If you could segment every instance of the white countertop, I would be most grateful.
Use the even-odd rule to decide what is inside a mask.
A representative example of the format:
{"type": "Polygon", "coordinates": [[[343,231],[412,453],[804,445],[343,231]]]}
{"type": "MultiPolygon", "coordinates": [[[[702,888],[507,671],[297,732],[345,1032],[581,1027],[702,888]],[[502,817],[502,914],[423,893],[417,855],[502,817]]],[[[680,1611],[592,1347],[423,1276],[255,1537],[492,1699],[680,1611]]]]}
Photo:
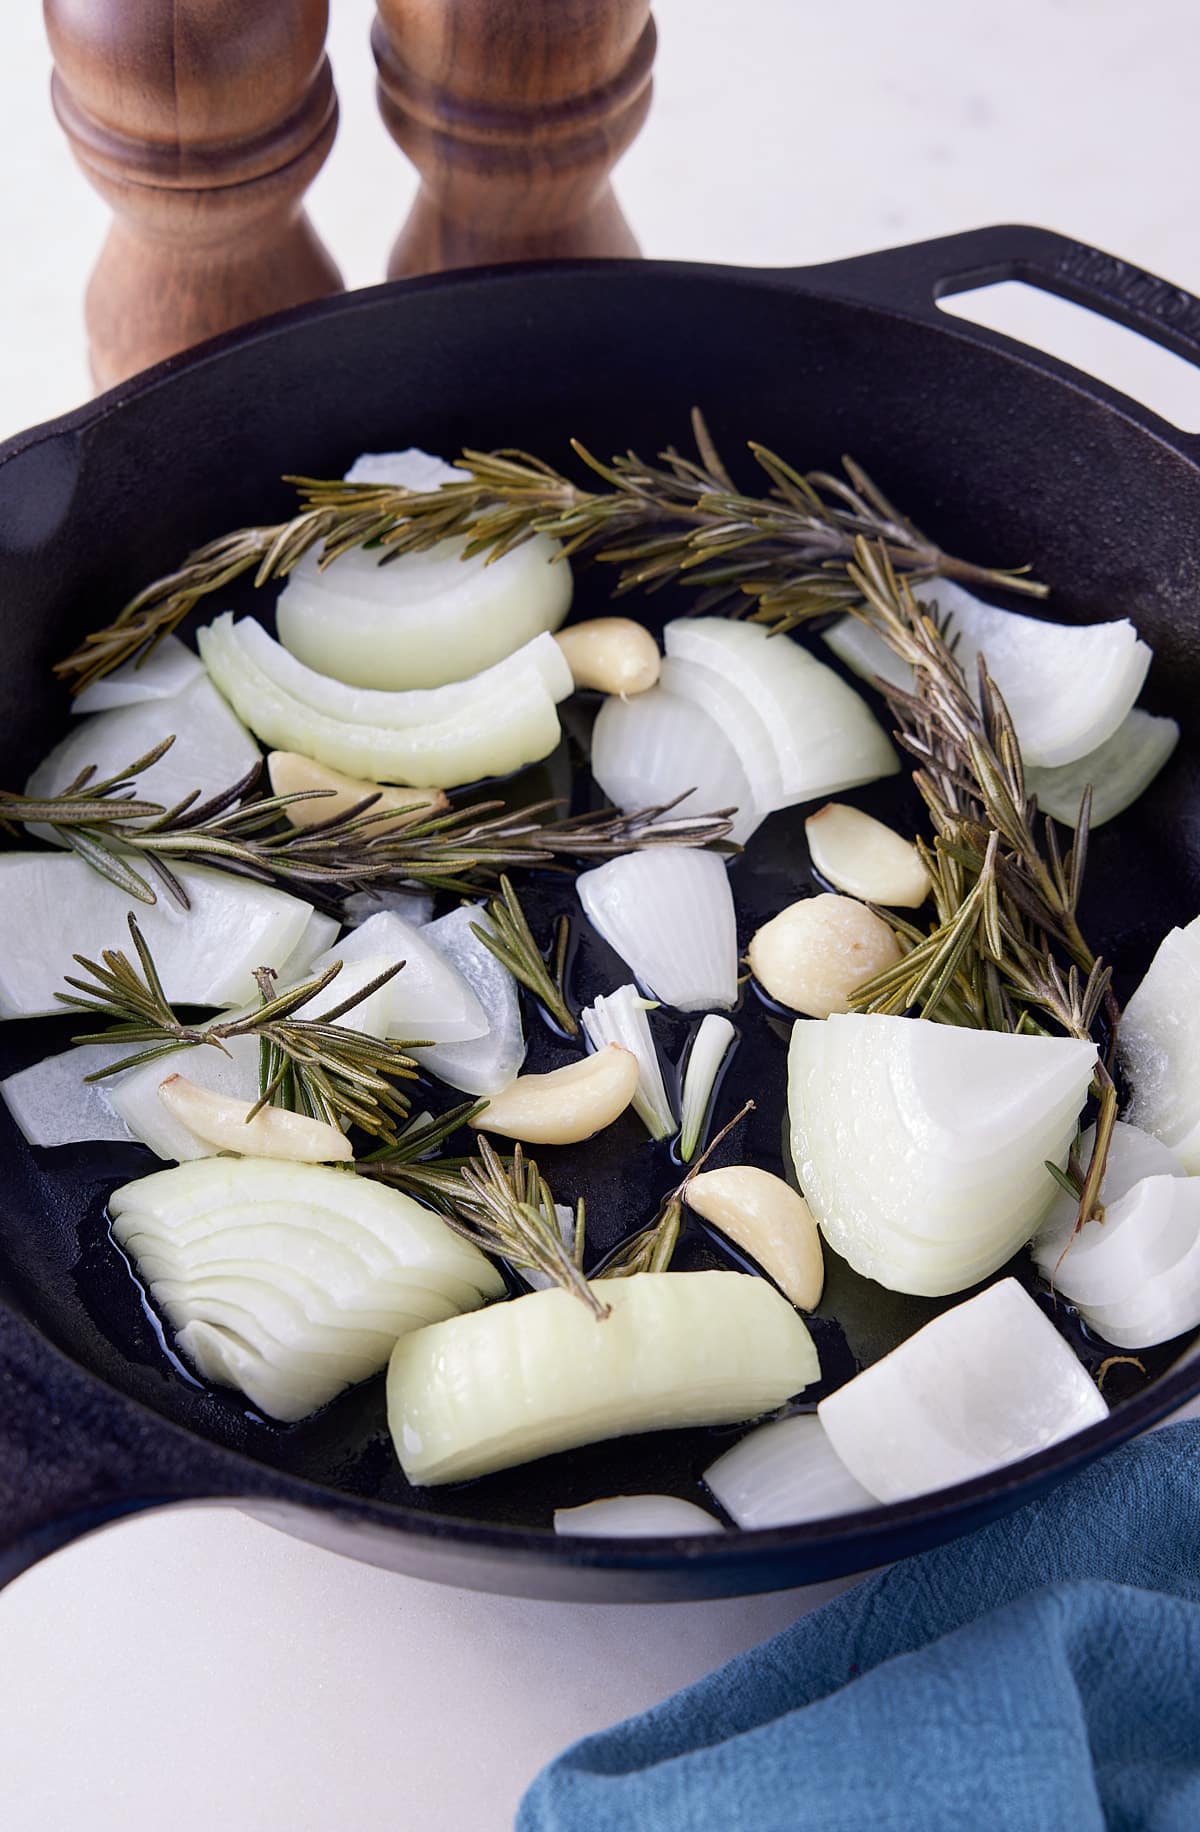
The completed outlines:
{"type": "MultiPolygon", "coordinates": [[[[531,1775],[568,1740],[651,1703],[810,1609],[826,1592],[647,1610],[536,1604],[459,1593],[381,1573],[294,1542],[231,1511],[189,1508],[124,1524],[53,1557],[0,1595],[0,1823],[6,1831],[205,1832],[216,1823],[247,1832],[420,1827],[422,1832],[502,1832],[531,1775]]],[[[1012,0],[1003,8],[962,7],[958,0],[863,0],[853,11],[778,0],[658,0],[660,47],[651,120],[617,174],[621,199],[647,254],[772,265],[802,264],[994,221],[1028,220],[1069,231],[1200,292],[1200,170],[1191,153],[1196,38],[1191,0],[1012,0]]],[[[0,436],[74,405],[88,390],[80,324],[83,288],[108,218],[77,173],[48,111],[48,55],[33,7],[6,16],[0,75],[0,135],[8,180],[0,197],[0,231],[9,254],[0,301],[0,436]]],[[[340,140],[311,194],[312,215],[351,285],[377,280],[415,182],[376,118],[368,43],[369,0],[332,0],[331,47],[343,110],[340,140]]],[[[1139,340],[1035,295],[1008,304],[1007,327],[1044,340],[1190,425],[1200,427],[1197,377],[1139,340]]]]}

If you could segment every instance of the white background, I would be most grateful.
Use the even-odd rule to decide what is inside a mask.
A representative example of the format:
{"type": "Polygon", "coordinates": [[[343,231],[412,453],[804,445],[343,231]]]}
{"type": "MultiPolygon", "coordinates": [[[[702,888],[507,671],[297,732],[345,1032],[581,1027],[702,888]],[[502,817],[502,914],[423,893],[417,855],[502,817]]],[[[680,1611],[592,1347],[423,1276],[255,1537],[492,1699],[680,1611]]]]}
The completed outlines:
{"type": "MultiPolygon", "coordinates": [[[[640,1611],[531,1604],[451,1592],[373,1571],[292,1542],[229,1511],[197,1509],[129,1523],[52,1558],[0,1596],[0,1822],[7,1832],[147,1832],[169,1822],[176,1832],[319,1832],[331,1827],[500,1832],[537,1767],[569,1739],[642,1707],[793,1619],[812,1594],[640,1611]]],[[[852,7],[788,0],[660,0],[656,99],[648,126],[618,172],[619,195],[647,254],[773,265],[815,261],[993,221],[1028,220],[1069,231],[1200,291],[1200,173],[1192,137],[1199,29],[1189,0],[1014,0],[987,8],[949,0],[860,0],[852,7]]],[[[47,107],[48,59],[34,5],[6,8],[0,74],[0,233],[7,256],[0,294],[0,436],[67,408],[88,392],[80,322],[83,289],[107,216],[76,171],[47,107]]],[[[334,0],[330,42],[342,106],[341,136],[310,197],[316,224],[352,286],[377,281],[416,182],[375,115],[366,0],[334,0]]],[[[1192,426],[1200,426],[1196,378],[1143,344],[1027,295],[1005,306],[1010,327],[1051,342],[1192,426]]]]}

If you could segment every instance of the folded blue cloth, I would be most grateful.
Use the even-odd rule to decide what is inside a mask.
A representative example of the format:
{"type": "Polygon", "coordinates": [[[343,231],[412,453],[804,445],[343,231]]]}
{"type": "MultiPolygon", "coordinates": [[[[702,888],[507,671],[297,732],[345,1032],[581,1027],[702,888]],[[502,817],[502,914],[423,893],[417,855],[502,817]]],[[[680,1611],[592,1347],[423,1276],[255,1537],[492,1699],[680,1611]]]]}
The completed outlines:
{"type": "Polygon", "coordinates": [[[647,1714],[574,1744],[537,1778],[520,1807],[516,1832],[950,1832],[1086,1832],[1104,1827],[1200,1832],[1200,1423],[1185,1422],[1125,1447],[997,1525],[881,1573],[647,1714]]]}

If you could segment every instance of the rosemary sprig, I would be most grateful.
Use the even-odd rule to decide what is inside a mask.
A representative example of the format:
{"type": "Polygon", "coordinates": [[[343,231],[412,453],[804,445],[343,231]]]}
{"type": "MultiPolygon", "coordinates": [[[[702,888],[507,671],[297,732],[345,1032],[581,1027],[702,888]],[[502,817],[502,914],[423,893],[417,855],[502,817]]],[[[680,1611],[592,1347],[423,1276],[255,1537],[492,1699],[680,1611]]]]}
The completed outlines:
{"type": "Polygon", "coordinates": [[[556,924],[552,974],[533,935],[519,898],[507,874],[500,877],[500,894],[488,904],[486,925],[472,922],[470,926],[473,933],[503,966],[543,1005],[560,1029],[572,1036],[579,1035],[579,1024],[567,1003],[564,985],[567,946],[569,939],[569,920],[564,914],[556,924]]]}
{"type": "Polygon", "coordinates": [[[664,1196],[653,1222],[624,1241],[595,1277],[599,1279],[631,1276],[636,1273],[665,1271],[669,1268],[681,1230],[684,1193],[688,1185],[727,1136],[756,1106],[751,1098],[720,1130],[678,1184],[664,1196]]]}
{"type": "Polygon", "coordinates": [[[285,1106],[347,1130],[352,1124],[387,1142],[395,1138],[394,1118],[408,1113],[409,1100],[395,1083],[414,1078],[418,1067],[399,1044],[380,1041],[335,1023],[397,974],[405,963],[396,963],[353,994],[311,1018],[300,1013],[336,979],[342,964],[336,961],[324,973],[282,993],[275,992],[271,970],[261,969],[259,980],[264,1002],[254,1010],[198,1026],[180,1019],[166,997],[151,951],[132,911],[127,916],[135,960],[118,950],[104,950],[100,964],[79,955],[74,957],[89,978],[66,977],[74,992],[56,994],[64,1007],[97,1015],[107,1027],[73,1037],[76,1044],[121,1042],[136,1046],[129,1055],[84,1079],[96,1081],[178,1051],[208,1046],[224,1051],[228,1039],[256,1036],[264,1047],[260,1097],[252,1112],[267,1104],[285,1106]]]}
{"type": "Polygon", "coordinates": [[[587,555],[618,568],[616,594],[681,580],[699,589],[698,610],[739,608],[782,630],[829,611],[850,609],[856,596],[845,569],[860,538],[881,544],[891,566],[917,578],[944,577],[1044,596],[1045,588],[1017,571],[982,567],[946,554],[902,516],[852,459],[843,459],[843,475],[799,472],[761,444],[748,447],[766,479],[762,495],[738,492],[697,409],[691,418],[699,456],[694,461],[670,447],[652,464],[627,451],[604,464],[575,440],[571,450],[603,488],[585,489],[534,456],[513,450],[463,452],[464,481],[417,493],[399,486],[292,477],[302,507],[288,523],[238,530],[196,549],[177,570],[138,592],[106,627],[92,633],[55,668],[76,690],[148,650],[204,599],[250,572],[257,586],[286,577],[303,555],[320,547],[323,566],[352,548],[375,545],[386,559],[460,536],[466,555],[501,556],[539,532],[559,538],[569,555],[587,555]]]}
{"type": "MultiPolygon", "coordinates": [[[[1110,970],[1092,952],[1079,926],[1078,909],[1086,858],[1090,796],[1085,794],[1073,846],[1063,855],[1052,820],[1037,823],[1036,806],[1026,795],[1019,743],[1004,702],[981,659],[977,700],[971,696],[947,632],[921,606],[908,581],[898,576],[884,551],[863,542],[847,572],[862,594],[859,612],[915,672],[912,692],[882,685],[898,724],[897,736],[919,764],[913,778],[931,817],[935,842],[920,849],[932,880],[937,921],[927,935],[890,916],[905,954],[899,964],[857,989],[852,1004],[861,1011],[901,1012],[915,1008],[930,1018],[1000,1030],[1044,1030],[1046,1023],[1069,1036],[1095,1042],[1102,1015],[1112,1041],[1119,1015],[1110,987],[1110,970]]],[[[1079,1191],[1079,1226],[1095,1212],[1117,1108],[1116,1088],[1103,1053],[1093,1083],[1099,1105],[1095,1146],[1079,1191]]]]}
{"type": "Polygon", "coordinates": [[[435,890],[469,894],[492,883],[505,866],[554,867],[560,858],[594,858],[657,845],[721,845],[732,828],[732,810],[695,815],[674,814],[683,798],[628,814],[609,809],[581,816],[548,819],[562,804],[548,799],[510,812],[501,801],[488,800],[423,818],[419,804],[400,828],[394,811],[376,808],[377,794],[321,824],[293,827],[287,813],[296,802],[329,798],[331,790],[307,790],[279,796],[254,796],[262,765],[203,803],[195,791],[170,808],[130,796],[138,775],[164,755],[175,739],[170,735],[118,775],[95,783],[87,770],[58,797],[42,799],[0,793],[0,823],[45,824],[101,874],[139,902],[154,904],[157,894],[146,871],[152,869],[183,908],[188,906],[186,891],[171,864],[205,864],[264,882],[278,882],[316,901],[335,904],[352,891],[420,882],[435,890]]]}
{"type": "MultiPolygon", "coordinates": [[[[501,1256],[519,1269],[536,1269],[586,1304],[599,1321],[609,1315],[609,1308],[594,1293],[582,1270],[585,1235],[585,1206],[582,1198],[576,1204],[573,1248],[569,1250],[563,1242],[552,1194],[535,1161],[526,1159],[519,1142],[506,1162],[483,1135],[479,1136],[477,1155],[459,1161],[443,1160],[424,1165],[407,1164],[395,1149],[375,1154],[358,1167],[363,1172],[408,1189],[434,1205],[454,1230],[489,1254],[501,1256]],[[412,1182],[407,1174],[415,1168],[419,1174],[412,1182]]],[[[465,1106],[442,1118],[443,1138],[460,1125],[469,1111],[465,1106]]],[[[412,1145],[427,1148],[429,1128],[416,1133],[412,1145]]]]}

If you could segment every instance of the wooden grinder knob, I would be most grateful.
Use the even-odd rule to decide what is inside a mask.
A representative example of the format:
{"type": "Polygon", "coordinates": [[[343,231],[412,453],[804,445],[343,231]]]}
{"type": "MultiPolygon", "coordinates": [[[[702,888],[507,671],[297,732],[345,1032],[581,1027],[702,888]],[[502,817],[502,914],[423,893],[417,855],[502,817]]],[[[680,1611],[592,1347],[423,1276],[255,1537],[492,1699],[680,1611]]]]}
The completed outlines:
{"type": "Polygon", "coordinates": [[[100,388],[189,345],[255,317],[339,290],[342,279],[302,210],[303,195],[328,154],[336,131],[337,105],[325,47],[327,0],[43,0],[55,66],[51,92],[56,114],[87,177],[116,215],[88,289],[86,311],[94,379],[100,388]]]}
{"type": "Polygon", "coordinates": [[[389,277],[474,264],[540,258],[635,255],[640,252],[608,182],[611,167],[636,136],[649,109],[655,31],[647,0],[380,0],[372,35],[381,112],[392,136],[422,174],[422,190],[393,249],[389,277]]]}

